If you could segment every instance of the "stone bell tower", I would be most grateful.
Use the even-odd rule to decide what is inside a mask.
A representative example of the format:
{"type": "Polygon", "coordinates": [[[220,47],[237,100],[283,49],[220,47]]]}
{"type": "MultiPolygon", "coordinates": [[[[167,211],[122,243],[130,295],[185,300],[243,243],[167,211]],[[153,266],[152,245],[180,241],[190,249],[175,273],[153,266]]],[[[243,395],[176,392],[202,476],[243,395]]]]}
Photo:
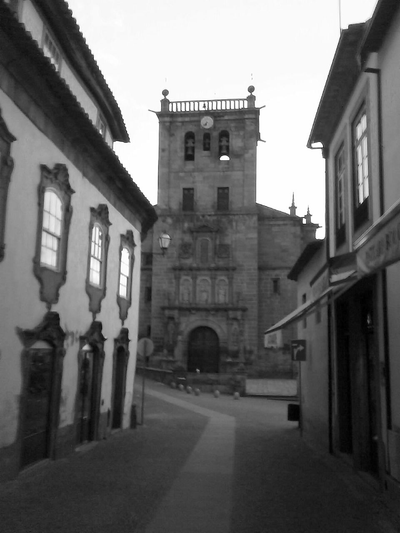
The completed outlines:
{"type": "Polygon", "coordinates": [[[244,98],[194,101],[169,101],[168,91],[164,90],[161,111],[157,112],[159,121],[158,220],[143,246],[144,253],[142,265],[142,304],[140,316],[140,335],[151,335],[163,367],[168,367],[178,362],[190,371],[213,372],[230,372],[247,363],[257,348],[258,235],[256,197],[256,153],[259,136],[259,109],[255,104],[254,87],[250,85],[248,96],[244,98]],[[159,256],[158,237],[164,230],[173,238],[168,252],[164,257],[159,256]]]}

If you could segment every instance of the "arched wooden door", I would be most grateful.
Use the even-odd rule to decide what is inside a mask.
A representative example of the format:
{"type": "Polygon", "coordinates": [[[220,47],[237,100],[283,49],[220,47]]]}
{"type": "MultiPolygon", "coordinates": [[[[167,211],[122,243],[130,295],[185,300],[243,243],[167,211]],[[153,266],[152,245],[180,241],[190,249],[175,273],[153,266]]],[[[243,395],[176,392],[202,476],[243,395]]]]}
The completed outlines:
{"type": "Polygon", "coordinates": [[[208,327],[198,327],[190,333],[188,345],[188,372],[196,372],[198,369],[201,372],[215,373],[219,372],[219,340],[217,335],[214,330],[208,327]]]}

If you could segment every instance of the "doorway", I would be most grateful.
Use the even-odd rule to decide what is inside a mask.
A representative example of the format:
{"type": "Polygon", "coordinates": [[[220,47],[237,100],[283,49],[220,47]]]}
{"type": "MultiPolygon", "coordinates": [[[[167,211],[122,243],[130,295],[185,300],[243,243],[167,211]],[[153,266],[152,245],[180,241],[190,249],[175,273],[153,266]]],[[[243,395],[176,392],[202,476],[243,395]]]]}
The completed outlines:
{"type": "Polygon", "coordinates": [[[199,327],[190,332],[188,343],[188,372],[196,372],[198,369],[200,372],[213,373],[219,373],[219,340],[215,331],[208,327],[199,327]]]}
{"type": "Polygon", "coordinates": [[[35,348],[35,344],[32,348],[27,351],[27,385],[26,390],[22,442],[22,449],[21,466],[25,467],[31,464],[44,459],[50,456],[51,420],[51,411],[53,396],[52,390],[54,367],[54,351],[51,346],[35,348]]]}
{"type": "Polygon", "coordinates": [[[112,429],[116,429],[121,428],[124,408],[125,389],[126,371],[126,352],[124,348],[120,346],[117,350],[114,374],[114,395],[112,419],[112,429]]]}
{"type": "Polygon", "coordinates": [[[77,439],[78,443],[83,443],[89,441],[95,440],[97,431],[98,419],[99,414],[98,397],[100,391],[99,374],[99,358],[96,349],[86,345],[82,351],[82,358],[80,366],[78,394],[78,424],[77,428],[78,432],[77,439]]]}

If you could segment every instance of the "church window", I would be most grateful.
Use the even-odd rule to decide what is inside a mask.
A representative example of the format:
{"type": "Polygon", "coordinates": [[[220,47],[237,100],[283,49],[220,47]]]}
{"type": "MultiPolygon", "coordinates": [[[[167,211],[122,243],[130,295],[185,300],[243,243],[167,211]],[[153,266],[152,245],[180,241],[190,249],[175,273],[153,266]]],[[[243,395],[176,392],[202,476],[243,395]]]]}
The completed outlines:
{"type": "Polygon", "coordinates": [[[229,187],[218,187],[217,192],[217,210],[220,211],[225,211],[229,210],[229,187]]]}
{"type": "Polygon", "coordinates": [[[210,245],[210,240],[206,238],[201,238],[199,242],[199,263],[204,265],[209,263],[210,245]]]}
{"type": "Polygon", "coordinates": [[[150,286],[146,286],[145,288],[145,292],[144,294],[145,298],[145,302],[151,302],[152,300],[152,287],[150,286]]]}
{"type": "Polygon", "coordinates": [[[279,295],[280,293],[280,279],[278,278],[276,278],[272,280],[273,284],[273,293],[279,295]]]}
{"type": "Polygon", "coordinates": [[[211,137],[210,133],[204,133],[203,136],[203,151],[210,151],[211,147],[211,137]]]}
{"type": "Polygon", "coordinates": [[[225,130],[224,130],[220,132],[219,137],[219,156],[220,160],[228,160],[230,159],[229,155],[230,151],[230,145],[229,132],[225,130]]]}
{"type": "Polygon", "coordinates": [[[185,161],[194,161],[195,157],[195,136],[193,132],[187,132],[185,135],[185,142],[184,147],[185,161]]]}
{"type": "Polygon", "coordinates": [[[185,211],[194,211],[194,188],[183,188],[182,195],[182,210],[185,211]]]}

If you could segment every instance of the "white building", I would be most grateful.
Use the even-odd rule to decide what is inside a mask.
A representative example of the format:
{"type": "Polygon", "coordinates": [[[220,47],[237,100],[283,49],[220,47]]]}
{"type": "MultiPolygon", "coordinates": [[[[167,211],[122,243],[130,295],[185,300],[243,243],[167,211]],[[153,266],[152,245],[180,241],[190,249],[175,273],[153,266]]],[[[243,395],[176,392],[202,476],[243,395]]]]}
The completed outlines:
{"type": "Polygon", "coordinates": [[[155,211],[120,163],[113,150],[114,141],[128,142],[129,138],[119,108],[92,55],[66,2],[62,0],[1,0],[0,5],[0,379],[0,479],[12,478],[22,468],[42,459],[63,456],[84,442],[106,437],[113,429],[129,427],[136,356],[140,272],[141,240],[157,219],[155,211]]]}

